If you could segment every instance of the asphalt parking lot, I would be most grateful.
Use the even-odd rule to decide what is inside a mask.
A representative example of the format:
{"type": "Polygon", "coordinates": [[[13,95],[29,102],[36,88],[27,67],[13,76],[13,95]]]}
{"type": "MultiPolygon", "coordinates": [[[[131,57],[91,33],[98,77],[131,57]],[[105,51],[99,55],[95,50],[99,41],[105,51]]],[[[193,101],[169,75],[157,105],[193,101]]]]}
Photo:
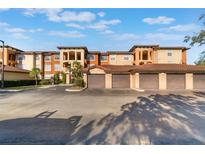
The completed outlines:
{"type": "Polygon", "coordinates": [[[66,92],[64,87],[51,87],[53,88],[31,90],[14,93],[0,93],[0,144],[205,144],[205,92],[193,91],[170,92],[166,91],[162,92],[157,91],[147,92],[139,92],[131,90],[104,90],[88,89],[82,92],[66,92]]]}

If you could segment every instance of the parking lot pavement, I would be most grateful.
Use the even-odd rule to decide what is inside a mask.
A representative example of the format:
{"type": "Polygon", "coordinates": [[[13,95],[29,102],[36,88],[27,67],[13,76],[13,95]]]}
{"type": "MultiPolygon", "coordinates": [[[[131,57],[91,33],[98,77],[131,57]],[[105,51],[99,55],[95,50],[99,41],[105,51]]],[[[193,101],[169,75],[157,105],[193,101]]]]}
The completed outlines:
{"type": "Polygon", "coordinates": [[[0,144],[205,144],[205,92],[190,91],[172,92],[166,91],[138,92],[131,90],[123,90],[87,89],[82,92],[66,92],[64,87],[51,87],[53,88],[31,90],[14,93],[1,93],[0,98],[0,144]]]}

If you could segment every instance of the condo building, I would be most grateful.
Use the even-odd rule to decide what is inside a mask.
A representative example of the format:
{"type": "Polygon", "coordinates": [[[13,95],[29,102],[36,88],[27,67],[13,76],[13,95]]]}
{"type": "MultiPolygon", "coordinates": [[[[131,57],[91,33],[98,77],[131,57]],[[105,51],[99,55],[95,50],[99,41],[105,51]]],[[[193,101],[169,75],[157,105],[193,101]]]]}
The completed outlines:
{"type": "Polygon", "coordinates": [[[10,46],[5,47],[4,65],[15,67],[21,69],[30,70],[33,68],[38,68],[41,70],[41,74],[40,78],[45,79],[50,79],[55,73],[62,72],[66,73],[66,78],[68,85],[71,80],[71,75],[70,70],[73,66],[73,62],[78,61],[83,67],[83,76],[87,87],[92,88],[122,88],[145,89],[159,89],[164,90],[168,89],[172,90],[179,89],[204,89],[205,81],[205,67],[203,66],[187,65],[187,61],[186,52],[188,48],[179,46],[169,47],[170,46],[164,47],[157,45],[135,45],[127,51],[89,51],[86,46],[58,46],[58,51],[23,51],[10,46]]]}

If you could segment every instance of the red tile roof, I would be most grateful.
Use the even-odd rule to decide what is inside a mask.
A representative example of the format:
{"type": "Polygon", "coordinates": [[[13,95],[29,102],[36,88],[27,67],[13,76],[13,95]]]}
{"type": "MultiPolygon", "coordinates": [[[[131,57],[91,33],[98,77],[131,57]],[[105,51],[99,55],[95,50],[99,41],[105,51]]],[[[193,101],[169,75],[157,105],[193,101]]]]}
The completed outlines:
{"type": "MultiPolygon", "coordinates": [[[[29,70],[21,69],[19,68],[6,65],[5,67],[4,65],[4,71],[7,72],[14,72],[25,73],[29,73],[29,70]]],[[[1,70],[1,66],[0,68],[1,70]]]]}
{"type": "Polygon", "coordinates": [[[86,73],[91,69],[98,68],[103,70],[107,73],[144,73],[181,73],[205,73],[205,66],[188,65],[184,64],[146,64],[142,65],[109,65],[97,66],[97,65],[82,69],[84,70],[82,71],[86,73]]]}
{"type": "Polygon", "coordinates": [[[158,73],[162,72],[171,73],[190,73],[188,72],[193,73],[205,73],[205,66],[188,65],[184,64],[144,64],[146,65],[141,65],[136,68],[131,70],[132,73],[137,72],[154,72],[158,73]]]}

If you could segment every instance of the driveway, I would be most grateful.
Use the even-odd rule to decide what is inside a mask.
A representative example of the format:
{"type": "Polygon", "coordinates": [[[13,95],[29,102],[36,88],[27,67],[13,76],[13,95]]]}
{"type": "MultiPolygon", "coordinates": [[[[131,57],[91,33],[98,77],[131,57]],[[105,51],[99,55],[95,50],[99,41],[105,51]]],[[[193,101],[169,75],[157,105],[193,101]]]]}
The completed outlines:
{"type": "Polygon", "coordinates": [[[82,92],[65,92],[65,87],[56,87],[52,88],[32,90],[15,93],[0,93],[0,144],[205,144],[205,92],[170,92],[166,91],[162,92],[138,92],[130,90],[104,90],[88,89],[82,92]]]}

